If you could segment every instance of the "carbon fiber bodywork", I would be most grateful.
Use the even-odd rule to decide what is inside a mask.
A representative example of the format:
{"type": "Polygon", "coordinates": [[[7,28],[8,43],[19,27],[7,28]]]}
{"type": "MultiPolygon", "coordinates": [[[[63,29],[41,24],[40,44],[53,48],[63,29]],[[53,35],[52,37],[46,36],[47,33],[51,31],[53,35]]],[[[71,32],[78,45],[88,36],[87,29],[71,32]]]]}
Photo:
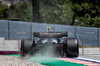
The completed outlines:
{"type": "Polygon", "coordinates": [[[67,37],[68,35],[68,33],[66,32],[35,32],[33,33],[34,37],[45,38],[56,38],[65,37],[63,36],[67,37]]]}
{"type": "Polygon", "coordinates": [[[67,38],[68,34],[67,32],[34,32],[33,35],[34,35],[34,39],[26,39],[22,40],[21,45],[21,56],[26,56],[24,55],[29,54],[33,55],[38,52],[40,51],[41,52],[44,54],[45,51],[50,49],[53,48],[51,49],[55,49],[53,50],[56,54],[56,55],[64,57],[66,56],[67,57],[78,57],[79,53],[78,48],[78,40],[73,38],[67,38]],[[50,46],[51,48],[49,48],[50,46]]]}

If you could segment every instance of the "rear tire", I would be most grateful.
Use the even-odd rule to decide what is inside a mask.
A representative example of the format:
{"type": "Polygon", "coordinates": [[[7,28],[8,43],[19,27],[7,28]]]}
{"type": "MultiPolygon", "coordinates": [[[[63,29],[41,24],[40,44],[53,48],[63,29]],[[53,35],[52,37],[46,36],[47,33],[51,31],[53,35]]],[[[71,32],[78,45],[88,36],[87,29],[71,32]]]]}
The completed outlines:
{"type": "Polygon", "coordinates": [[[33,44],[34,44],[34,40],[30,39],[22,39],[21,42],[21,50],[20,48],[21,53],[21,57],[25,57],[26,55],[30,53],[30,50],[33,44]]]}
{"type": "Polygon", "coordinates": [[[66,47],[65,53],[66,51],[66,57],[78,57],[79,55],[78,40],[73,38],[68,38],[70,39],[67,39],[65,47],[66,47]]]}

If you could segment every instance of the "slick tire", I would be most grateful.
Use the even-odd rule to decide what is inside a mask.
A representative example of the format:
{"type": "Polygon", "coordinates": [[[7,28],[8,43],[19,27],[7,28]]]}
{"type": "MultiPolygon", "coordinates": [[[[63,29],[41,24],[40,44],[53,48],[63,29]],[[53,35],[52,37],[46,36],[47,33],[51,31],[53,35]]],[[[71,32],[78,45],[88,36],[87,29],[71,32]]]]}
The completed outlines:
{"type": "Polygon", "coordinates": [[[25,57],[28,53],[29,54],[31,48],[34,43],[34,40],[30,39],[22,39],[21,42],[21,48],[20,49],[21,53],[21,57],[25,57]]]}
{"type": "Polygon", "coordinates": [[[67,38],[66,45],[66,57],[78,57],[79,55],[78,40],[73,38],[69,38],[68,40],[67,38]]]}

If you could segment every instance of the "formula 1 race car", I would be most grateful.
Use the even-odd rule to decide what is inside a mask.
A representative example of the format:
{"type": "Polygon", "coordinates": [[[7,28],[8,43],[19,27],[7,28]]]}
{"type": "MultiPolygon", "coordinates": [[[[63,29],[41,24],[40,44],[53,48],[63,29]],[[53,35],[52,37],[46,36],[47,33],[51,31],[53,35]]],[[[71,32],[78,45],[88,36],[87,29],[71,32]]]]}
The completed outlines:
{"type": "Polygon", "coordinates": [[[38,52],[40,52],[38,51],[42,52],[46,51],[45,47],[49,48],[47,47],[52,46],[54,46],[52,47],[56,49],[54,50],[56,54],[56,55],[60,55],[62,57],[66,57],[64,56],[69,57],[78,57],[79,53],[78,42],[78,40],[74,38],[66,38],[68,37],[68,33],[66,32],[34,32],[33,35],[34,35],[34,39],[22,39],[21,42],[21,56],[24,57],[28,54],[33,55],[38,52]]]}

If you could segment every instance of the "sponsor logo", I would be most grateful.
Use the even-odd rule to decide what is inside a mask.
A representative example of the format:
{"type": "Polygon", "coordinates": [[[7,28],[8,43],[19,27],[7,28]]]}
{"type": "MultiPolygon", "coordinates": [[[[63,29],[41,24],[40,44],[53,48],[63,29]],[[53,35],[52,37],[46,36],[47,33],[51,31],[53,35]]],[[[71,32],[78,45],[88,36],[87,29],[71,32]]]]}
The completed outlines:
{"type": "Polygon", "coordinates": [[[61,33],[44,33],[44,35],[59,35],[63,33],[61,33]]]}
{"type": "Polygon", "coordinates": [[[41,31],[40,35],[44,35],[43,31],[42,33],[41,31]]]}

